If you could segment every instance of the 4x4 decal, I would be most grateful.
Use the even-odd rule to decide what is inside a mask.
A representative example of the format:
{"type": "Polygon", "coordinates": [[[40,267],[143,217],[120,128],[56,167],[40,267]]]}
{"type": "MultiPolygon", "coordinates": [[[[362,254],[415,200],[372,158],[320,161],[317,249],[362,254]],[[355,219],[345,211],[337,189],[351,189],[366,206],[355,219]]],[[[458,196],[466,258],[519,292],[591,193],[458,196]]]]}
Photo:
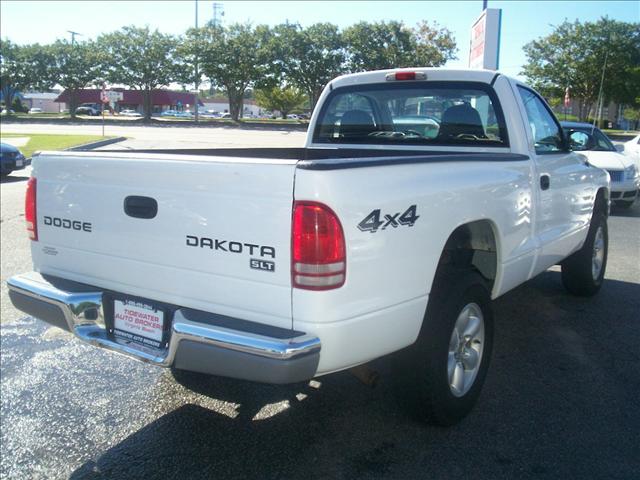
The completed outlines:
{"type": "Polygon", "coordinates": [[[388,227],[396,228],[400,226],[405,226],[412,227],[419,217],[417,214],[417,209],[416,205],[411,205],[404,213],[386,214],[383,216],[384,220],[381,220],[381,210],[379,209],[374,210],[363,219],[358,225],[358,227],[361,231],[375,233],[380,229],[384,230],[388,227]]]}

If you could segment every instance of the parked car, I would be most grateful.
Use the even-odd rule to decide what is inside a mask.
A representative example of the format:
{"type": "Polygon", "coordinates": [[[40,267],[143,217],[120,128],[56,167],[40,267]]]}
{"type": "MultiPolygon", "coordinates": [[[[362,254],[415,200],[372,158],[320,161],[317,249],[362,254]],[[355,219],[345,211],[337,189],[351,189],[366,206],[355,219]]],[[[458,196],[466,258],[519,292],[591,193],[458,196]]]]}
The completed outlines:
{"type": "Polygon", "coordinates": [[[620,153],[605,134],[598,128],[587,123],[573,122],[560,122],[569,139],[572,149],[584,155],[590,164],[608,171],[611,179],[611,194],[610,198],[617,207],[630,208],[638,196],[638,191],[640,187],[640,172],[634,160],[620,153]]]}
{"type": "Polygon", "coordinates": [[[627,156],[631,158],[635,161],[638,168],[640,171],[640,135],[637,136],[623,144],[622,153],[627,156]]]}
{"type": "MultiPolygon", "coordinates": [[[[444,425],[454,424],[470,412],[479,397],[490,364],[494,330],[518,319],[493,320],[492,301],[554,265],[561,265],[561,280],[570,294],[594,296],[603,285],[608,253],[609,175],[572,151],[560,124],[541,95],[517,80],[493,71],[423,68],[379,71],[347,75],[332,80],[323,91],[303,148],[246,148],[105,152],[47,152],[36,157],[25,201],[26,228],[31,239],[34,271],[8,280],[9,296],[18,309],[73,332],[80,341],[159,366],[268,383],[294,383],[348,369],[393,353],[393,376],[403,397],[421,419],[444,425]],[[398,105],[421,102],[427,97],[440,128],[433,139],[393,125],[398,105]]],[[[89,382],[79,364],[77,382],[89,382]]],[[[546,375],[568,375],[550,368],[546,375]]],[[[531,379],[518,377],[519,387],[531,379]]],[[[492,397],[505,393],[495,388],[492,397]]]]}
{"type": "Polygon", "coordinates": [[[30,109],[28,113],[31,114],[37,114],[44,113],[42,109],[43,108],[34,107],[30,109]]]}
{"type": "Polygon", "coordinates": [[[175,114],[179,113],[175,110],[166,110],[162,112],[161,113],[160,115],[164,117],[172,117],[177,115],[175,114]]]}
{"type": "Polygon", "coordinates": [[[220,115],[220,118],[225,119],[231,119],[232,117],[230,113],[229,112],[225,112],[220,115]]]}
{"type": "Polygon", "coordinates": [[[23,169],[31,163],[19,150],[19,149],[11,145],[4,143],[0,143],[0,172],[3,177],[8,175],[13,171],[23,169]]]}
{"type": "Polygon", "coordinates": [[[181,112],[177,112],[174,116],[177,118],[193,118],[194,116],[194,114],[192,112],[188,111],[183,111],[181,112]]]}
{"type": "Polygon", "coordinates": [[[123,110],[119,113],[121,116],[138,117],[142,117],[142,114],[141,114],[135,110],[129,109],[125,109],[127,110],[123,110]]]}
{"type": "Polygon", "coordinates": [[[78,107],[75,111],[76,115],[81,115],[96,116],[100,115],[100,111],[92,107],[86,106],[80,106],[82,107],[78,107]]]}
{"type": "Polygon", "coordinates": [[[11,109],[7,111],[6,107],[5,109],[3,109],[0,113],[1,114],[14,114],[15,112],[15,111],[11,109]]]}

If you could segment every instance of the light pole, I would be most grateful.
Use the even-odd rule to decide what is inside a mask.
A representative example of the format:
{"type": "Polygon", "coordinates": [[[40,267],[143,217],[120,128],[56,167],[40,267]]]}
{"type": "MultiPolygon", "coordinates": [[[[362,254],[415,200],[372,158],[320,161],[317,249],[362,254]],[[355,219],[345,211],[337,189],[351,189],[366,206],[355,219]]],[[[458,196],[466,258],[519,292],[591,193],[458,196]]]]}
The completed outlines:
{"type": "Polygon", "coordinates": [[[83,35],[78,32],[73,31],[69,31],[67,32],[71,34],[71,44],[74,45],[75,43],[75,39],[76,35],[81,36],[83,35]]]}
{"type": "MultiPolygon", "coordinates": [[[[196,124],[199,120],[199,102],[198,98],[199,80],[198,57],[198,40],[196,40],[195,51],[194,59],[195,67],[194,90],[194,117],[196,124]]],[[[196,39],[199,37],[198,31],[198,0],[195,0],[195,19],[196,39]]]]}

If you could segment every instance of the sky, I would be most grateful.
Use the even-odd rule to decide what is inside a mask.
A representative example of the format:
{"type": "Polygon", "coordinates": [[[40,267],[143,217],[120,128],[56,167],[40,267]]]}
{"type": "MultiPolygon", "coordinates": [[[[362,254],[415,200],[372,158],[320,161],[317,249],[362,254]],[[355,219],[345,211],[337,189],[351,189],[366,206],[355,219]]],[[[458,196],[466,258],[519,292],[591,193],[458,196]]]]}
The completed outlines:
{"type": "MultiPolygon", "coordinates": [[[[213,0],[156,1],[100,1],[96,0],[74,1],[57,1],[1,0],[0,5],[0,36],[19,44],[32,43],[50,43],[59,38],[70,38],[69,29],[82,34],[77,39],[93,39],[101,33],[112,31],[125,25],[148,26],[166,33],[180,34],[194,25],[197,4],[200,26],[213,17],[213,0]]],[[[219,1],[224,10],[223,23],[247,22],[272,25],[287,21],[307,26],[317,22],[331,22],[343,28],[360,21],[399,20],[411,27],[423,20],[436,23],[452,31],[458,45],[457,60],[448,61],[447,67],[468,67],[470,28],[482,10],[482,1],[258,1],[219,1]]],[[[488,7],[502,9],[502,19],[499,70],[509,75],[518,76],[526,59],[522,47],[530,41],[549,34],[554,27],[566,20],[594,21],[603,16],[622,21],[640,22],[640,1],[504,1],[488,0],[488,7]]]]}

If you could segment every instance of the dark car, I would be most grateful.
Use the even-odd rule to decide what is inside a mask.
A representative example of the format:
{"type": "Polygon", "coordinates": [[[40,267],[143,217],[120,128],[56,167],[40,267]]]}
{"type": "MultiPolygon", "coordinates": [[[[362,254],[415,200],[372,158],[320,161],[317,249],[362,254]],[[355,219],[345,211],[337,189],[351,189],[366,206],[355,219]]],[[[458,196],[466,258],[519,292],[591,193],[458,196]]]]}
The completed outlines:
{"type": "Polygon", "coordinates": [[[22,169],[30,164],[30,160],[26,159],[24,155],[15,147],[11,145],[3,143],[0,143],[0,159],[1,173],[2,177],[9,175],[12,171],[22,169]]]}
{"type": "Polygon", "coordinates": [[[80,106],[82,107],[78,107],[75,111],[76,115],[83,115],[96,116],[100,114],[100,111],[99,111],[93,107],[89,106],[80,106]]]}

